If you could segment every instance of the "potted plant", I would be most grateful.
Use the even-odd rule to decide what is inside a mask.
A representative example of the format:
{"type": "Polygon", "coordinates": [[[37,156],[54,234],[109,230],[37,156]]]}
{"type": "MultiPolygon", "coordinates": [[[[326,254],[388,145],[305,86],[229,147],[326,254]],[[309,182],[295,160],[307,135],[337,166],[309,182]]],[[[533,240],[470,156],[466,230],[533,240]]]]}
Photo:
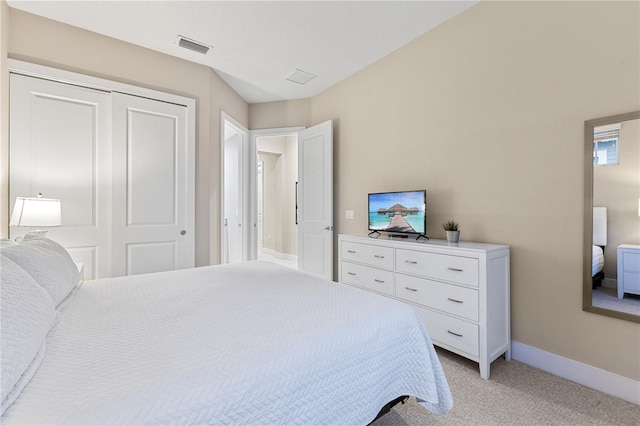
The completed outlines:
{"type": "Polygon", "coordinates": [[[443,228],[446,232],[447,241],[453,243],[457,243],[459,240],[459,233],[460,235],[459,227],[458,223],[452,220],[448,221],[443,224],[443,228]]]}

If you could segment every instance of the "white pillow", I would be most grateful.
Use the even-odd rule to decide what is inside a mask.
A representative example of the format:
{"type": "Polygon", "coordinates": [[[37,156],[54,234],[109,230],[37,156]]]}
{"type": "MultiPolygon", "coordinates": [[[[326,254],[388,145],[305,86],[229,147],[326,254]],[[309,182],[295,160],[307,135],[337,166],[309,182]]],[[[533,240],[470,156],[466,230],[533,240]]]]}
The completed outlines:
{"type": "Polygon", "coordinates": [[[66,249],[59,244],[47,238],[28,239],[14,246],[2,248],[1,253],[12,260],[25,271],[50,294],[55,306],[59,305],[79,283],[79,271],[66,249]]]}
{"type": "Polygon", "coordinates": [[[24,387],[28,384],[38,368],[43,357],[46,337],[58,317],[51,298],[45,290],[35,282],[31,276],[11,260],[0,254],[0,282],[1,286],[0,297],[0,363],[0,396],[1,400],[0,409],[0,414],[4,412],[15,400],[24,387]]]}

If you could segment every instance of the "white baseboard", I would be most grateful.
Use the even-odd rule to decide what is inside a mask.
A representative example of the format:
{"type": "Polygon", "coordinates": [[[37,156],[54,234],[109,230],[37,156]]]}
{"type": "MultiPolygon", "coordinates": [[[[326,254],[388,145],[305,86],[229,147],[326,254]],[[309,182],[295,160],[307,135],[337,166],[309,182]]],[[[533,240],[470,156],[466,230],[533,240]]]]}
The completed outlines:
{"type": "Polygon", "coordinates": [[[573,360],[518,342],[512,340],[512,358],[516,360],[564,378],[610,395],[614,396],[632,403],[640,405],[640,382],[573,360]]]}
{"type": "Polygon", "coordinates": [[[617,289],[617,279],[608,278],[604,278],[602,281],[601,286],[606,288],[613,289],[617,289]]]}
{"type": "Polygon", "coordinates": [[[275,257],[276,259],[292,261],[297,262],[298,257],[295,255],[284,253],[279,252],[273,249],[266,248],[262,248],[262,252],[265,254],[275,257]]]}

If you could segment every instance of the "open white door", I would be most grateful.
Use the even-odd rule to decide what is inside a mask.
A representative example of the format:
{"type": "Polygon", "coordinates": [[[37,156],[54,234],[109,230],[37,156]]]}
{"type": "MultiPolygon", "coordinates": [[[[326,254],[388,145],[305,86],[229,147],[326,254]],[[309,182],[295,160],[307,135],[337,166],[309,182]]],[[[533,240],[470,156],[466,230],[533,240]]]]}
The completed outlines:
{"type": "Polygon", "coordinates": [[[299,132],[298,141],[298,254],[298,269],[332,279],[333,273],[333,160],[332,121],[328,121],[299,132]]]}
{"type": "Polygon", "coordinates": [[[249,215],[247,207],[247,188],[246,181],[248,157],[245,153],[248,148],[249,131],[225,112],[221,112],[222,132],[221,157],[223,161],[221,180],[222,222],[221,227],[222,233],[221,244],[221,263],[235,263],[244,261],[249,259],[248,241],[249,227],[245,225],[249,222],[249,215]]]}

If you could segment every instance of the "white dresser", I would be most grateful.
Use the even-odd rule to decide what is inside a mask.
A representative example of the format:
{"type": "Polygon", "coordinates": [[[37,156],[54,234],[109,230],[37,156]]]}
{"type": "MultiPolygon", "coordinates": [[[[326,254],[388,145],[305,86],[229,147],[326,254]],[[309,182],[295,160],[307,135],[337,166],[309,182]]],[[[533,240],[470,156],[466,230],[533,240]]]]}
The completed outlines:
{"type": "Polygon", "coordinates": [[[434,344],[463,356],[479,363],[481,378],[489,379],[490,363],[503,354],[510,360],[510,254],[508,246],[467,242],[452,243],[442,240],[424,240],[389,238],[383,235],[376,239],[363,235],[339,235],[339,276],[340,282],[375,292],[411,304],[421,316],[434,344]]]}
{"type": "Polygon", "coordinates": [[[625,293],[640,295],[640,245],[622,244],[617,247],[617,288],[618,298],[622,299],[625,293]]]}

